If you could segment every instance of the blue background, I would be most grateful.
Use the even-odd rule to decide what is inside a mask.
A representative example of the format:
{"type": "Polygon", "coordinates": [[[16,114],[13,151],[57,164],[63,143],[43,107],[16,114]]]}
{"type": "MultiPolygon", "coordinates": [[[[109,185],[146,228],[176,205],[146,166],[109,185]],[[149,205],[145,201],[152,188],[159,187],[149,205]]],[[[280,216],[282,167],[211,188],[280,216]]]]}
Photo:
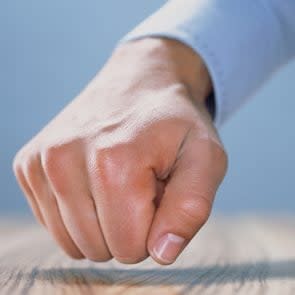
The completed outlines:
{"type": "MultiPolygon", "coordinates": [[[[165,1],[157,0],[142,1],[134,0],[116,1],[118,0],[96,1],[52,0],[48,1],[36,0],[17,1],[13,0],[1,0],[0,7],[0,93],[1,97],[0,116],[0,215],[20,212],[28,213],[29,209],[14,179],[11,169],[12,158],[18,149],[27,141],[77,94],[102,66],[117,41],[141,20],[151,13],[165,1]]],[[[221,135],[229,154],[230,164],[228,174],[218,194],[215,206],[216,212],[238,213],[243,212],[294,211],[295,207],[295,158],[294,154],[295,148],[294,116],[295,112],[295,62],[282,70],[257,93],[253,99],[222,128],[221,135]]]]}

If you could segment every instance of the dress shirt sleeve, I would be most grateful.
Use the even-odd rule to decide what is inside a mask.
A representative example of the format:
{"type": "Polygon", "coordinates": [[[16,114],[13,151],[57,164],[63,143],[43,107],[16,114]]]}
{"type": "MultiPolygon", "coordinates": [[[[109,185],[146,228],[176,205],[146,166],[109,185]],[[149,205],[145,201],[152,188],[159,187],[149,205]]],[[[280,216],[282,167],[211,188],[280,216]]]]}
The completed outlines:
{"type": "Polygon", "coordinates": [[[199,54],[205,63],[211,76],[214,90],[215,110],[214,121],[217,127],[221,125],[243,104],[260,85],[270,77],[273,72],[293,58],[295,54],[295,0],[257,0],[253,1],[239,0],[171,0],[124,37],[120,42],[127,42],[146,37],[163,37],[175,39],[189,46],[199,54]]]}

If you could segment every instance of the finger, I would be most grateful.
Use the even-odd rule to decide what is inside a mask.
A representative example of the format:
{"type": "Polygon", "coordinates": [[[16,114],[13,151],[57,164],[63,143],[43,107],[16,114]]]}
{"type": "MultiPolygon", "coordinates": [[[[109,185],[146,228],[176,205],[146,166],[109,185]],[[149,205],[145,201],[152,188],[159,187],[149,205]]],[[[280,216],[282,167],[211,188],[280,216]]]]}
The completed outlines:
{"type": "Polygon", "coordinates": [[[104,239],[100,226],[95,206],[88,184],[88,179],[83,152],[79,145],[73,145],[70,147],[61,147],[51,151],[50,155],[47,153],[47,168],[46,172],[51,186],[55,193],[62,218],[73,240],[85,257],[94,261],[105,261],[112,258],[104,239]]]}
{"type": "Polygon", "coordinates": [[[17,165],[18,164],[14,164],[14,172],[19,184],[22,191],[26,197],[26,198],[35,217],[38,222],[44,226],[46,226],[45,222],[37,202],[35,197],[29,185],[23,172],[23,168],[22,167],[17,165]]]}
{"type": "Polygon", "coordinates": [[[226,168],[226,157],[223,149],[212,140],[204,139],[199,140],[196,136],[190,135],[182,146],[179,156],[171,173],[170,178],[165,188],[164,194],[154,218],[148,240],[148,247],[150,255],[161,264],[169,264],[173,263],[184,248],[193,237],[199,230],[209,217],[215,193],[220,183],[224,176],[226,168]]]}
{"type": "Polygon", "coordinates": [[[155,207],[153,201],[156,191],[154,172],[150,169],[143,169],[141,161],[131,149],[116,147],[109,149],[103,149],[97,152],[91,163],[95,163],[91,171],[91,176],[92,190],[102,227],[103,233],[109,248],[113,256],[119,261],[123,263],[136,263],[145,259],[148,255],[146,244],[148,234],[154,213],[155,207]]]}
{"type": "Polygon", "coordinates": [[[84,258],[84,257],[72,240],[67,231],[61,218],[59,210],[57,204],[56,199],[49,186],[46,180],[42,167],[40,155],[36,154],[37,155],[31,156],[29,165],[27,167],[27,178],[31,188],[36,198],[37,203],[40,210],[44,219],[46,226],[49,231],[53,236],[56,241],[67,254],[73,258],[78,259],[84,258]]]}

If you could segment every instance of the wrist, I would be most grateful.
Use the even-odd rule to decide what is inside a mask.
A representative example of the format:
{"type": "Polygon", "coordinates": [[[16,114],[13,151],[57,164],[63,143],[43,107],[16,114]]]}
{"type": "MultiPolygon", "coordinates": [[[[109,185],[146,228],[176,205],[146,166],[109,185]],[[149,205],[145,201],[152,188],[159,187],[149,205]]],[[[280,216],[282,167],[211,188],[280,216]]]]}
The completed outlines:
{"type": "Polygon", "coordinates": [[[164,38],[146,38],[126,43],[119,46],[114,52],[111,59],[115,63],[116,59],[127,74],[129,70],[138,77],[144,77],[144,81],[153,81],[153,86],[160,86],[162,87],[171,83],[182,83],[188,88],[193,100],[199,103],[205,103],[207,97],[212,91],[212,85],[209,73],[201,58],[192,49],[180,42],[175,40],[164,38]]]}

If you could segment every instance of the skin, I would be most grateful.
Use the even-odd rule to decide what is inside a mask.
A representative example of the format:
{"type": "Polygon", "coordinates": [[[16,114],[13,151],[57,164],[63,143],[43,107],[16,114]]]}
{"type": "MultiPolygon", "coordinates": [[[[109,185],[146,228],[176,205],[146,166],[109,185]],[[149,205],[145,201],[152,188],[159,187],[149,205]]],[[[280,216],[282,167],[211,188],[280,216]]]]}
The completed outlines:
{"type": "Polygon", "coordinates": [[[86,258],[95,261],[106,261],[113,258],[123,263],[137,263],[150,256],[159,264],[171,264],[208,219],[216,192],[226,172],[227,157],[211,118],[205,106],[205,100],[212,88],[209,74],[200,57],[189,48],[179,42],[166,39],[147,38],[117,47],[104,67],[81,93],[28,143],[18,152],[14,160],[13,167],[17,179],[38,221],[45,226],[63,250],[71,257],[77,259],[86,258]],[[164,243],[159,247],[159,240],[164,243]]]}

